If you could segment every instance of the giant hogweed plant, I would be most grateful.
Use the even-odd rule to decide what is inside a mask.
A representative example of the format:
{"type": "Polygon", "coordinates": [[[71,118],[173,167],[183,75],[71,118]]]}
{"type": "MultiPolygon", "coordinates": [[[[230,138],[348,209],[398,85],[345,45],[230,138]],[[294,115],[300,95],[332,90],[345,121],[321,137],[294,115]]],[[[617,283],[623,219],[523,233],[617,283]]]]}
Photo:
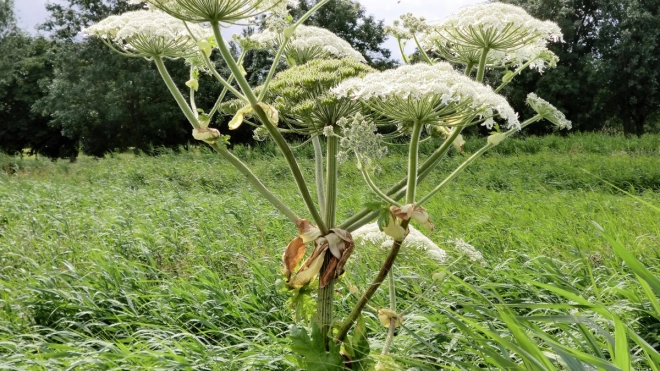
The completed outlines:
{"type": "Polygon", "coordinates": [[[86,35],[99,37],[114,51],[131,58],[143,58],[154,63],[192,128],[192,137],[206,143],[244,175],[249,183],[292,223],[297,235],[284,250],[282,271],[299,321],[308,317],[310,294],[315,292],[316,306],[311,335],[302,327],[294,325],[291,330],[292,346],[300,366],[311,370],[367,369],[371,363],[362,311],[389,274],[390,307],[376,310],[388,332],[382,353],[387,354],[394,338],[394,330],[403,320],[397,310],[391,269],[414,221],[430,231],[434,227],[423,204],[488,150],[530,124],[546,118],[560,128],[570,128],[570,124],[558,110],[532,93],[527,101],[537,114],[522,121],[498,91],[525,68],[545,69],[558,61],[546,47],[548,41],[561,41],[561,33],[555,24],[534,19],[518,7],[500,4],[486,4],[468,8],[439,23],[405,15],[387,31],[398,40],[401,50],[406,42],[414,41],[424,62],[409,65],[410,58],[403,53],[404,66],[380,73],[367,66],[363,57],[346,42],[327,30],[301,24],[329,0],[321,0],[294,24],[286,9],[297,5],[292,0],[132,0],[148,8],[109,17],[86,29],[86,35]],[[229,131],[245,124],[255,126],[255,138],[274,140],[285,159],[307,210],[293,211],[226,147],[230,137],[208,126],[218,113],[232,114],[229,131]],[[351,232],[375,219],[383,232],[395,240],[376,277],[363,293],[352,287],[357,300],[351,313],[336,327],[333,312],[334,283],[342,276],[355,245],[351,232]],[[344,221],[336,220],[338,196],[338,166],[353,155],[366,185],[378,200],[344,221]],[[452,147],[462,152],[462,130],[473,125],[483,125],[492,130],[484,145],[426,194],[418,193],[418,185],[429,175],[452,147]],[[386,191],[379,187],[372,176],[389,140],[405,140],[409,148],[406,174],[386,191]],[[261,87],[249,86],[241,61],[249,49],[271,49],[275,59],[261,87]],[[308,183],[283,133],[296,133],[307,137],[315,152],[315,180],[308,183]],[[225,87],[208,113],[194,103],[200,72],[211,75],[225,87]],[[220,29],[230,25],[250,25],[260,23],[264,32],[247,37],[234,36],[242,54],[235,60],[220,29]],[[170,77],[165,62],[169,59],[185,59],[191,70],[187,100],[170,77]],[[423,161],[419,155],[419,142],[432,135],[444,138],[438,148],[423,161]],[[501,86],[495,89],[481,83],[486,69],[506,69],[501,86]],[[218,74],[210,57],[215,49],[232,73],[227,77],[218,74]],[[283,60],[289,68],[275,75],[276,67],[283,60]],[[385,134],[378,133],[378,126],[396,127],[385,134]],[[443,60],[432,59],[429,55],[440,56],[443,60]],[[226,101],[227,92],[235,97],[226,101]],[[354,326],[353,336],[346,336],[354,326]]]}

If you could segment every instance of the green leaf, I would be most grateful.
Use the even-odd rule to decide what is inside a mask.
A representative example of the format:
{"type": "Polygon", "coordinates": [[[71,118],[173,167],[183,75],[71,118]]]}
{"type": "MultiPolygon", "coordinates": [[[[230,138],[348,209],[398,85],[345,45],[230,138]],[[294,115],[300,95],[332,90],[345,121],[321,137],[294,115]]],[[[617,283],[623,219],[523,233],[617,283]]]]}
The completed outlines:
{"type": "Polygon", "coordinates": [[[298,366],[307,370],[330,371],[339,371],[344,369],[343,359],[339,353],[339,346],[333,341],[329,341],[329,349],[327,352],[321,332],[316,323],[312,324],[312,335],[310,339],[306,329],[293,325],[290,332],[291,342],[291,350],[298,355],[298,366]]]}
{"type": "Polygon", "coordinates": [[[367,330],[363,316],[361,314],[358,318],[354,331],[353,336],[346,341],[344,345],[346,353],[350,358],[348,364],[351,370],[364,371],[368,371],[375,362],[369,358],[370,348],[367,336],[367,330]]]}
{"type": "Polygon", "coordinates": [[[309,320],[315,311],[316,305],[315,301],[311,297],[311,290],[306,286],[296,290],[292,290],[293,294],[287,301],[287,306],[292,310],[295,322],[305,321],[309,320]]]}

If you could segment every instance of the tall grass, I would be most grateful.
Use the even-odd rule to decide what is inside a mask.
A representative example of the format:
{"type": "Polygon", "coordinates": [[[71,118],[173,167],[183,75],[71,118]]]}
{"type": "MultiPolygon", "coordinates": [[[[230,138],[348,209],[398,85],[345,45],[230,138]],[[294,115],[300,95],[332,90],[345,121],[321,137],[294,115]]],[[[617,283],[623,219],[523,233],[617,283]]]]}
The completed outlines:
{"type": "MultiPolygon", "coordinates": [[[[120,370],[133,369],[294,370],[287,337],[292,317],[287,294],[278,281],[281,250],[295,233],[290,224],[248,187],[239,174],[203,148],[177,154],[166,151],[155,157],[116,154],[103,159],[82,158],[74,164],[29,158],[0,157],[0,370],[120,370]]],[[[394,369],[586,369],[657,369],[652,350],[660,351],[660,316],[656,278],[660,273],[660,214],[648,205],[660,205],[660,135],[631,140],[593,135],[573,135],[567,138],[554,137],[514,139],[478,162],[427,206],[437,230],[429,236],[449,252],[448,260],[441,263],[417,250],[405,249],[394,270],[397,283],[397,301],[404,310],[404,325],[398,329],[389,361],[394,369]],[[458,237],[470,242],[486,256],[483,264],[469,260],[450,242],[458,237]]],[[[294,210],[304,210],[302,202],[294,197],[288,169],[269,143],[235,150],[294,210]]],[[[355,301],[348,288],[349,284],[364,290],[386,252],[375,246],[358,246],[338,287],[339,315],[345,315],[355,301]]],[[[350,163],[342,166],[339,213],[344,218],[374,197],[359,186],[360,176],[350,163]]],[[[397,147],[393,148],[377,180],[386,187],[403,176],[397,147]]],[[[386,334],[374,312],[365,313],[372,353],[378,353],[386,334]]],[[[454,153],[422,189],[422,193],[463,158],[454,153]]],[[[307,177],[313,176],[311,148],[297,149],[307,177]]],[[[375,308],[388,306],[387,290],[380,290],[372,301],[375,308]]],[[[475,149],[479,141],[470,138],[465,149],[475,149]]]]}

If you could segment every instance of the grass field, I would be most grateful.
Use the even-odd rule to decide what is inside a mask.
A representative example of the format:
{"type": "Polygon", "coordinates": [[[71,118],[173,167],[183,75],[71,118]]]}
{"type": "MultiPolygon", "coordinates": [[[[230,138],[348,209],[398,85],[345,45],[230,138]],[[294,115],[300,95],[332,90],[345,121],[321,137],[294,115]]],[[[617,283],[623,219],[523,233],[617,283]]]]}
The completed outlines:
{"type": "MultiPolygon", "coordinates": [[[[83,158],[74,164],[29,158],[0,158],[0,370],[182,370],[295,370],[287,335],[293,319],[280,279],[280,255],[296,232],[294,227],[253,191],[239,173],[206,149],[177,153],[165,151],[157,157],[117,155],[103,159],[83,158]]],[[[642,348],[632,333],[660,352],[660,307],[651,284],[644,285],[616,249],[628,250],[656,276],[660,276],[660,211],[650,206],[660,207],[660,135],[631,140],[595,135],[512,139],[484,157],[426,206],[437,229],[428,236],[449,253],[442,264],[418,249],[404,249],[394,268],[398,304],[404,314],[404,326],[398,329],[391,354],[391,369],[540,369],[590,369],[588,363],[600,369],[657,369],[651,350],[642,348]],[[485,263],[473,262],[453,246],[457,237],[469,242],[484,254],[485,263]],[[595,359],[570,353],[572,348],[595,359]]],[[[235,150],[273,190],[303,216],[304,205],[292,191],[295,187],[286,164],[268,144],[256,148],[240,147],[235,150]]],[[[355,302],[347,287],[352,283],[363,289],[372,279],[387,251],[375,246],[357,246],[338,288],[339,316],[343,318],[355,302]]],[[[341,167],[340,221],[373,199],[352,163],[341,167]]],[[[402,177],[404,156],[395,148],[384,162],[377,181],[385,188],[402,177]]],[[[373,355],[379,354],[386,332],[373,312],[365,312],[373,355]]],[[[464,159],[453,153],[420,190],[421,194],[464,159]]],[[[310,182],[313,174],[312,150],[304,146],[296,152],[310,182]]],[[[387,307],[387,287],[374,296],[373,307],[387,307]]],[[[474,139],[465,144],[468,153],[479,147],[482,141],[474,139]]]]}

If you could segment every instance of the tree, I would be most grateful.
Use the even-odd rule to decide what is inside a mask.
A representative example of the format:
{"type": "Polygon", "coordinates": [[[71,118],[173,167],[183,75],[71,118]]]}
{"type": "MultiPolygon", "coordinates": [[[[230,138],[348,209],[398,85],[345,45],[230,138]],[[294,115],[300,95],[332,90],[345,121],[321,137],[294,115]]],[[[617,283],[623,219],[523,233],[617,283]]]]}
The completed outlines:
{"type": "Polygon", "coordinates": [[[32,104],[45,95],[44,84],[52,76],[53,66],[50,62],[52,42],[42,37],[31,37],[24,34],[16,27],[13,15],[12,1],[0,3],[0,151],[11,154],[20,154],[26,149],[35,154],[41,154],[51,158],[64,157],[76,158],[77,150],[74,142],[62,136],[60,132],[48,125],[49,119],[40,115],[32,110],[32,104]]]}
{"type": "Polygon", "coordinates": [[[651,124],[649,118],[660,111],[660,33],[660,0],[618,0],[608,1],[604,10],[607,15],[599,32],[600,49],[600,57],[598,65],[598,74],[601,78],[602,86],[599,97],[605,112],[620,118],[625,135],[643,135],[646,124],[651,124]]]}
{"type": "MultiPolygon", "coordinates": [[[[363,54],[370,66],[381,70],[393,67],[395,63],[391,58],[391,51],[381,46],[387,37],[383,20],[377,20],[371,15],[367,16],[365,8],[357,2],[350,0],[331,0],[311,16],[304,24],[326,28],[350,43],[352,47],[363,54]]],[[[299,6],[291,11],[294,19],[298,19],[317,3],[317,0],[301,0],[299,6]]]]}

